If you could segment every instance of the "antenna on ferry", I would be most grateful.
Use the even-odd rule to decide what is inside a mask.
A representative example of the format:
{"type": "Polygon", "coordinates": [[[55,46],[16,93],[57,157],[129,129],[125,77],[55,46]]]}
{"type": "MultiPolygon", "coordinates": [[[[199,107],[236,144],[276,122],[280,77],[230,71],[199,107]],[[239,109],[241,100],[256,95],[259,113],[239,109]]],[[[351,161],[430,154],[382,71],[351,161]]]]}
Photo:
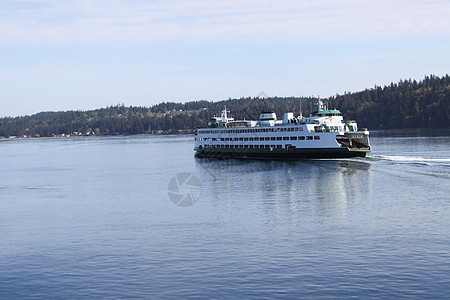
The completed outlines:
{"type": "Polygon", "coordinates": [[[302,100],[300,97],[300,106],[299,119],[302,119],[303,118],[302,113],[302,100]]]}

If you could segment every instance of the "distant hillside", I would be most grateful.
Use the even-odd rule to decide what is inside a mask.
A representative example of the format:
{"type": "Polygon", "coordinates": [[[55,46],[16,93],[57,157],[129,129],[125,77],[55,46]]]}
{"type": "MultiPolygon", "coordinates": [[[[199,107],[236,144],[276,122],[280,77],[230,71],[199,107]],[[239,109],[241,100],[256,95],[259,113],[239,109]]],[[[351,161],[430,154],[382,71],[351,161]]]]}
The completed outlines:
{"type": "Polygon", "coordinates": [[[330,98],[330,102],[351,118],[357,120],[366,127],[375,129],[382,128],[411,128],[450,127],[450,115],[449,111],[450,103],[450,77],[447,75],[441,78],[436,76],[431,75],[425,77],[423,81],[418,82],[414,80],[405,80],[398,83],[383,87],[377,87],[360,92],[345,94],[330,98]]]}
{"type": "MultiPolygon", "coordinates": [[[[205,125],[213,114],[219,115],[225,104],[230,111],[233,117],[237,119],[257,119],[261,110],[270,109],[275,111],[280,119],[284,112],[292,111],[299,112],[301,100],[303,115],[308,114],[316,98],[283,97],[285,98],[274,97],[270,98],[251,98],[231,99],[217,102],[203,101],[196,101],[184,103],[162,103],[149,107],[127,107],[123,105],[118,105],[105,108],[87,111],[44,112],[29,116],[0,119],[0,137],[22,136],[31,137],[42,137],[74,135],[111,135],[134,134],[192,132],[200,125],[205,125]]],[[[360,126],[374,129],[444,127],[450,127],[450,115],[449,111],[450,97],[450,76],[439,77],[431,75],[425,77],[422,81],[408,80],[382,87],[376,87],[364,91],[334,96],[327,100],[330,108],[336,108],[341,110],[346,118],[357,120],[360,126]]]]}

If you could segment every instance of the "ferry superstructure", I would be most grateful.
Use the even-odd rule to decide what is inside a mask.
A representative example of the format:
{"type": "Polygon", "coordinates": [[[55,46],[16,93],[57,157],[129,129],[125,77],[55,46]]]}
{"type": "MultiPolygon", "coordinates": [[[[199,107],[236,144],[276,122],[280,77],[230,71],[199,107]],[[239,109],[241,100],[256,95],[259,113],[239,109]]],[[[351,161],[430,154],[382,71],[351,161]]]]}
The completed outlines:
{"type": "Polygon", "coordinates": [[[369,138],[369,131],[365,129],[359,130],[356,121],[345,121],[340,111],[335,109],[329,110],[320,99],[317,104],[318,110],[305,117],[301,115],[295,118],[292,112],[284,113],[283,120],[278,120],[275,113],[271,111],[263,111],[258,121],[235,120],[229,117],[226,106],[220,117],[213,117],[207,127],[199,128],[195,135],[195,152],[196,157],[223,158],[258,158],[281,159],[318,158],[336,158],[365,157],[371,150],[369,138]]]}

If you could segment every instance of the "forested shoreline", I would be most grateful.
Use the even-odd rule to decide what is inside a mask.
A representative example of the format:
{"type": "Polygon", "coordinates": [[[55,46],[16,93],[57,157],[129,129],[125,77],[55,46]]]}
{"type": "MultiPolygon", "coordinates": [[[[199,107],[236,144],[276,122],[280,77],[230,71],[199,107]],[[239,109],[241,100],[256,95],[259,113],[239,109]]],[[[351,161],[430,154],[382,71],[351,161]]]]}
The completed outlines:
{"type": "MultiPolygon", "coordinates": [[[[215,102],[202,100],[183,103],[165,102],[149,107],[138,107],[119,105],[88,111],[43,112],[28,116],[0,118],[0,138],[23,137],[39,137],[105,135],[161,134],[174,133],[193,133],[197,127],[206,125],[213,114],[219,115],[225,105],[235,119],[258,119],[260,111],[270,109],[275,111],[280,119],[284,112],[292,111],[298,115],[301,105],[304,116],[309,114],[318,100],[313,97],[282,97],[248,98],[232,99],[215,102]]],[[[423,128],[450,128],[450,77],[446,75],[442,77],[431,75],[420,81],[412,80],[405,80],[382,87],[378,86],[358,92],[347,92],[342,95],[337,95],[325,100],[330,108],[338,108],[347,119],[357,120],[360,127],[366,127],[370,130],[379,129],[423,128]]]]}

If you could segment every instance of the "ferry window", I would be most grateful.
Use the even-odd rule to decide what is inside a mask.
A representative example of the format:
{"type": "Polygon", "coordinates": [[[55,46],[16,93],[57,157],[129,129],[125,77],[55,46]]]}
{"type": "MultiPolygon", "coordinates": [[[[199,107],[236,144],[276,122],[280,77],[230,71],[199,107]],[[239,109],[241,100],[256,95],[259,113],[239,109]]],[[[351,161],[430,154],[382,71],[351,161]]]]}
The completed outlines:
{"type": "Polygon", "coordinates": [[[290,140],[297,140],[297,137],[296,136],[292,136],[291,138],[290,136],[290,140]]]}
{"type": "Polygon", "coordinates": [[[253,145],[249,145],[249,148],[252,149],[253,147],[253,145]]]}
{"type": "Polygon", "coordinates": [[[239,141],[243,141],[243,138],[239,138],[239,141]]]}
{"type": "Polygon", "coordinates": [[[244,139],[244,141],[248,141],[249,140],[246,136],[244,139]]]}
{"type": "Polygon", "coordinates": [[[305,140],[305,137],[303,136],[299,136],[298,139],[301,140],[305,140]]]}
{"type": "Polygon", "coordinates": [[[282,147],[282,145],[277,145],[277,149],[281,149],[282,147]]]}
{"type": "Polygon", "coordinates": [[[278,142],[279,141],[282,140],[282,137],[277,137],[278,142]]]}
{"type": "Polygon", "coordinates": [[[271,145],[271,148],[275,148],[276,146],[275,145],[271,145]]]}
{"type": "Polygon", "coordinates": [[[275,141],[275,137],[271,137],[271,141],[275,141]]]}
{"type": "Polygon", "coordinates": [[[244,145],[244,148],[248,148],[248,145],[244,145]]]}
{"type": "Polygon", "coordinates": [[[253,138],[251,137],[250,136],[249,141],[253,141],[253,138]]]}
{"type": "Polygon", "coordinates": [[[283,137],[283,140],[289,140],[289,137],[283,137]]]}
{"type": "Polygon", "coordinates": [[[224,138],[219,139],[222,141],[224,141],[224,138]]]}
{"type": "Polygon", "coordinates": [[[259,141],[259,138],[257,137],[254,138],[255,141],[259,141]]]}
{"type": "Polygon", "coordinates": [[[300,126],[299,131],[303,131],[303,128],[301,127],[300,126]]]}
{"type": "MultiPolygon", "coordinates": [[[[265,148],[268,149],[270,148],[270,145],[265,145],[265,148]]],[[[201,147],[201,146],[200,145],[200,147],[201,147]]]]}
{"type": "Polygon", "coordinates": [[[314,136],[314,140],[320,140],[320,136],[314,136]]]}
{"type": "Polygon", "coordinates": [[[225,138],[225,141],[229,141],[230,139],[229,138],[225,138]]]}
{"type": "Polygon", "coordinates": [[[294,130],[297,131],[300,129],[297,127],[296,126],[294,130]]]}
{"type": "Polygon", "coordinates": [[[308,140],[312,140],[314,138],[311,136],[307,136],[306,139],[308,140]]]}
{"type": "Polygon", "coordinates": [[[265,141],[270,141],[270,137],[265,137],[265,141]]]}

